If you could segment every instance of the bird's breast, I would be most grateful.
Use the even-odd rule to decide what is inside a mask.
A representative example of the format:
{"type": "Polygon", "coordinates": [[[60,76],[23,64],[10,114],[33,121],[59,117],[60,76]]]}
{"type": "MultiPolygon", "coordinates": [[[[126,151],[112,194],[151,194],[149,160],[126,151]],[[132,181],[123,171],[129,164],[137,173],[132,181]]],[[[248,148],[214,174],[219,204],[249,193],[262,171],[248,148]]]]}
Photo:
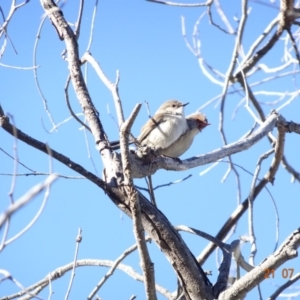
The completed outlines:
{"type": "Polygon", "coordinates": [[[166,115],[164,122],[160,123],[156,128],[152,130],[148,137],[147,141],[147,145],[153,147],[157,149],[164,149],[176,141],[187,129],[187,123],[185,118],[181,115],[166,115]]]}

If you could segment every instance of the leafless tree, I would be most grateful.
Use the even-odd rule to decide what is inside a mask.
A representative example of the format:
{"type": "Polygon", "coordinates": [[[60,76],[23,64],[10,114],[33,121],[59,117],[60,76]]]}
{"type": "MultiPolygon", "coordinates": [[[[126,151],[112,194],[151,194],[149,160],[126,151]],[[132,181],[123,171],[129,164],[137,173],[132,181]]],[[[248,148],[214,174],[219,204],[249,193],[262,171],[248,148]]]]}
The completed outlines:
{"type": "MultiPolygon", "coordinates": [[[[248,0],[241,0],[242,12],[235,30],[224,12],[218,0],[210,0],[202,3],[186,4],[155,0],[148,0],[153,5],[165,4],[171,6],[204,7],[212,25],[235,40],[232,56],[226,74],[222,74],[217,68],[206,61],[201,52],[201,36],[198,29],[202,16],[196,22],[191,42],[187,36],[184,17],[182,20],[182,34],[187,46],[195,56],[203,73],[213,83],[222,87],[222,93],[204,104],[203,107],[218,101],[220,105],[219,118],[219,129],[223,146],[209,153],[182,160],[161,156],[151,153],[147,157],[139,158],[128,147],[130,131],[142,104],[136,104],[128,118],[124,116],[121,96],[118,89],[119,72],[114,83],[109,79],[99,64],[89,51],[93,39],[92,30],[89,43],[84,55],[80,58],[78,46],[82,23],[83,0],[80,3],[77,22],[71,26],[63,13],[63,5],[50,0],[40,0],[44,13],[41,23],[50,20],[59,40],[64,42],[65,50],[61,57],[66,61],[69,74],[65,88],[65,97],[70,113],[92,136],[104,166],[102,179],[68,157],[67,153],[63,154],[18,128],[14,124],[14,119],[4,113],[4,108],[0,107],[0,125],[8,134],[32,147],[80,174],[105,192],[108,200],[112,201],[120,210],[132,219],[136,244],[129,248],[115,261],[94,260],[90,259],[82,260],[77,259],[78,248],[82,238],[81,228],[76,239],[76,248],[74,262],[50,271],[49,276],[28,287],[24,287],[10,274],[9,270],[0,270],[2,276],[1,281],[11,280],[22,290],[16,294],[4,296],[0,299],[15,299],[19,297],[23,299],[38,298],[38,294],[46,287],[69,271],[73,272],[65,299],[69,297],[76,269],[81,266],[95,265],[110,267],[109,271],[98,283],[87,298],[94,300],[99,290],[117,267],[137,280],[144,282],[146,299],[157,299],[157,292],[169,299],[242,299],[277,269],[288,261],[297,257],[297,250],[300,245],[300,227],[295,229],[278,248],[259,264],[254,262],[257,247],[253,222],[253,205],[263,189],[274,182],[280,163],[299,185],[300,174],[296,167],[289,163],[285,153],[285,133],[300,134],[299,120],[287,121],[281,113],[282,108],[291,104],[299,94],[299,89],[274,93],[280,100],[281,105],[267,116],[258,98],[261,92],[253,88],[286,76],[293,78],[299,73],[300,59],[298,49],[299,37],[298,20],[300,11],[294,0],[281,0],[277,16],[256,39],[245,54],[243,44],[245,27],[250,16],[248,0]],[[239,170],[233,160],[234,154],[246,151],[262,140],[268,140],[271,149],[259,157],[248,196],[234,210],[215,237],[209,235],[206,231],[184,226],[174,226],[168,219],[134,184],[134,178],[145,178],[154,174],[161,169],[176,171],[187,170],[211,163],[218,164],[224,157],[228,162],[229,167],[224,179],[232,172],[236,175],[238,193],[241,198],[239,170]],[[116,112],[120,138],[120,154],[113,151],[103,123],[98,112],[99,108],[92,99],[81,68],[87,64],[91,65],[113,97],[116,112]],[[236,105],[236,112],[243,103],[256,124],[244,137],[229,145],[224,127],[225,105],[230,94],[242,95],[242,101],[236,105]],[[178,289],[174,292],[170,292],[155,281],[155,269],[147,247],[149,240],[154,241],[173,267],[178,279],[178,289]],[[223,255],[216,283],[211,283],[201,266],[217,247],[223,255]],[[246,211],[249,215],[249,236],[227,243],[223,241],[246,211]],[[196,258],[180,235],[179,231],[195,234],[211,242],[196,258]],[[283,47],[284,59],[279,67],[271,69],[261,62],[283,38],[285,42],[283,47]],[[143,276],[139,274],[130,267],[121,263],[124,257],[138,249],[143,276]],[[71,81],[86,122],[82,121],[73,111],[69,101],[69,85],[71,81]],[[241,277],[238,271],[234,279],[228,275],[232,262],[232,256],[239,268],[243,268],[247,273],[241,277]],[[244,260],[240,245],[244,241],[251,242],[251,255],[248,263],[244,260]],[[260,174],[262,162],[269,156],[274,157],[265,175],[261,179],[260,174]],[[252,79],[261,71],[268,75],[256,82],[252,79]],[[222,22],[218,25],[214,19],[217,15],[222,22]],[[289,71],[292,65],[294,71],[289,71]]],[[[38,193],[46,189],[45,202],[49,194],[49,188],[61,175],[52,173],[50,169],[48,178],[17,200],[11,199],[11,204],[0,214],[0,227],[2,234],[1,251],[30,228],[42,211],[13,239],[7,239],[11,218],[38,193]]],[[[13,43],[8,31],[9,25],[13,18],[18,18],[17,9],[23,10],[29,0],[17,5],[15,0],[12,0],[11,9],[6,16],[1,8],[2,18],[0,36],[2,43],[0,58],[4,55],[8,43],[13,43]]],[[[275,299],[281,291],[299,279],[300,275],[296,273],[282,286],[275,290],[269,299],[275,299]]],[[[53,120],[42,92],[38,85],[45,107],[54,128],[58,127],[53,120]]],[[[16,166],[19,162],[16,152],[13,158],[16,166]]],[[[14,194],[14,182],[13,178],[10,196],[14,194]]],[[[18,175],[16,168],[12,178],[18,175]]],[[[150,187],[152,198],[154,193],[150,187]]],[[[33,71],[38,67],[34,64],[33,71]]],[[[93,25],[95,14],[92,19],[93,25]]]]}

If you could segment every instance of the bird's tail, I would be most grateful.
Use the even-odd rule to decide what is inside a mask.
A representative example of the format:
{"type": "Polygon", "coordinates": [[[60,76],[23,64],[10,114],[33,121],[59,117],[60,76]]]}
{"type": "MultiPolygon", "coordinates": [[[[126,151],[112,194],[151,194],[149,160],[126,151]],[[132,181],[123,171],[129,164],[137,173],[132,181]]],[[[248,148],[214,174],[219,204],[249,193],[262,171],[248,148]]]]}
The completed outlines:
{"type": "MultiPolygon", "coordinates": [[[[118,140],[114,140],[116,141],[110,141],[111,149],[114,150],[119,150],[120,148],[120,141],[118,140]]],[[[130,136],[129,139],[129,145],[134,144],[135,138],[132,136],[130,136]]]]}

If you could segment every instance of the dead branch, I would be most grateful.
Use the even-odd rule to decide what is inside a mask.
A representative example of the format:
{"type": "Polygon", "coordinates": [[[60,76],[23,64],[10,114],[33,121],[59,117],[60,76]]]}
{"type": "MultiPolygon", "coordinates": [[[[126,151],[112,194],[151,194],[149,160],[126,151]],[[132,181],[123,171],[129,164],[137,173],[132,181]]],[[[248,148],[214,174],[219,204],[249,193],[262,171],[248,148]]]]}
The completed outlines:
{"type": "MultiPolygon", "coordinates": [[[[278,137],[279,141],[275,146],[275,152],[273,160],[269,169],[262,180],[257,184],[254,190],[253,195],[253,202],[257,197],[258,195],[268,182],[274,183],[275,175],[277,171],[282,157],[284,141],[284,128],[283,123],[280,123],[278,130],[278,137]]],[[[241,205],[239,205],[222,227],[216,236],[216,239],[223,240],[230,230],[232,226],[236,223],[247,210],[249,205],[248,196],[241,205]]],[[[197,258],[197,259],[200,264],[203,264],[210,254],[215,250],[216,246],[211,242],[202,252],[197,258]]]]}
{"type": "Polygon", "coordinates": [[[56,181],[57,177],[56,174],[52,173],[44,182],[37,185],[32,188],[25,194],[22,197],[11,204],[9,206],[0,216],[0,230],[6,220],[10,218],[13,214],[30,201],[37,195],[42,191],[49,186],[51,186],[54,181],[56,181]]]}
{"type": "Polygon", "coordinates": [[[241,295],[245,293],[245,286],[247,286],[247,291],[249,291],[255,287],[261,282],[265,279],[265,271],[268,269],[273,269],[275,270],[287,261],[296,257],[297,257],[297,250],[300,246],[300,227],[288,237],[277,251],[273,254],[264,259],[263,262],[241,278],[232,286],[222,293],[219,298],[221,300],[232,300],[239,299],[241,295]]]}
{"type": "MultiPolygon", "coordinates": [[[[17,293],[13,294],[9,296],[1,297],[0,300],[10,300],[18,298],[23,296],[22,300],[28,300],[32,298],[32,295],[36,295],[49,285],[49,283],[60,278],[66,274],[66,272],[71,271],[73,267],[73,262],[72,262],[64,266],[60,267],[49,273],[45,278],[34,284],[24,289],[17,293]],[[25,295],[28,294],[28,297],[25,295]]],[[[93,266],[96,267],[112,267],[115,263],[114,261],[106,260],[86,259],[76,260],[76,268],[79,267],[93,266]]],[[[120,263],[116,268],[124,272],[135,280],[142,282],[144,282],[143,276],[138,273],[130,266],[120,263]]],[[[155,284],[156,291],[163,295],[170,300],[171,294],[168,290],[157,284],[155,284]]]]}

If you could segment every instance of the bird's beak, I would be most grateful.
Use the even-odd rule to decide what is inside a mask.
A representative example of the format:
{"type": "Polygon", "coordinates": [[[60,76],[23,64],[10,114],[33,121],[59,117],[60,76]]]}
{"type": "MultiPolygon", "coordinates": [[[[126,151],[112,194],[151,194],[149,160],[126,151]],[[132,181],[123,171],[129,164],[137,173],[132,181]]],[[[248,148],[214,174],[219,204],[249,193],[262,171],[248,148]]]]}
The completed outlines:
{"type": "Polygon", "coordinates": [[[199,121],[199,128],[201,132],[203,128],[204,129],[206,126],[211,125],[211,124],[206,121],[199,121]]]}
{"type": "Polygon", "coordinates": [[[198,128],[201,133],[203,129],[207,127],[205,126],[211,125],[211,124],[207,122],[199,121],[201,122],[197,124],[199,124],[198,127],[198,128]]]}
{"type": "Polygon", "coordinates": [[[184,107],[190,103],[184,103],[186,104],[182,104],[183,108],[184,107]]]}

